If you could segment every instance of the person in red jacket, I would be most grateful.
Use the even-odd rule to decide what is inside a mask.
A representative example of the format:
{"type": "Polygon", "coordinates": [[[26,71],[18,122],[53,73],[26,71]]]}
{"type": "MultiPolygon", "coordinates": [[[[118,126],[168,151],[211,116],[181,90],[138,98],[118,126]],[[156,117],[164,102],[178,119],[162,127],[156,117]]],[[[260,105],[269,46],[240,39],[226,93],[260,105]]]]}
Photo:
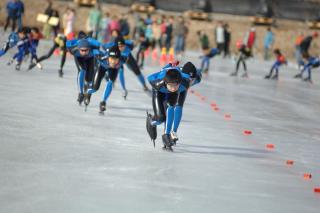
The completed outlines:
{"type": "Polygon", "coordinates": [[[270,78],[274,79],[278,79],[278,77],[279,67],[284,64],[287,64],[286,58],[283,55],[279,49],[275,49],[274,51],[275,57],[276,55],[276,60],[272,66],[270,71],[268,75],[265,76],[265,79],[270,79],[270,78]],[[276,71],[275,75],[272,76],[272,74],[274,70],[276,71]]]}

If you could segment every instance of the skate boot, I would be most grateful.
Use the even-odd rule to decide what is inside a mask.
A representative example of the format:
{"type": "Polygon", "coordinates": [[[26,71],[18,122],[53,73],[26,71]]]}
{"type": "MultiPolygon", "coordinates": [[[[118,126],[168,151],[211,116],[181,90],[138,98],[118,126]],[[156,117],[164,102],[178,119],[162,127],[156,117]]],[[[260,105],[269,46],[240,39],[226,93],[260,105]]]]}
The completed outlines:
{"type": "Polygon", "coordinates": [[[148,133],[150,137],[152,142],[153,142],[154,148],[155,146],[155,141],[157,137],[157,127],[156,125],[152,125],[152,120],[153,122],[152,115],[147,112],[146,124],[146,128],[148,133]]]}
{"type": "Polygon", "coordinates": [[[129,91],[125,90],[123,91],[123,95],[122,95],[125,100],[126,100],[127,94],[128,96],[128,92],[129,91]]]}
{"type": "Polygon", "coordinates": [[[91,97],[91,94],[86,94],[88,93],[84,94],[84,103],[87,107],[89,105],[91,97]]]}
{"type": "Polygon", "coordinates": [[[300,73],[299,73],[295,75],[294,78],[302,78],[302,74],[300,73]]]}
{"type": "Polygon", "coordinates": [[[33,62],[29,65],[28,70],[29,70],[33,69],[36,65],[37,64],[33,62]]]}
{"type": "Polygon", "coordinates": [[[13,62],[15,60],[12,59],[11,58],[7,64],[9,67],[13,62]]]}
{"type": "Polygon", "coordinates": [[[64,73],[63,73],[62,69],[60,69],[58,70],[59,76],[60,77],[62,78],[64,73]]]}
{"type": "Polygon", "coordinates": [[[162,140],[164,147],[162,148],[172,151],[172,146],[173,144],[170,137],[170,134],[163,134],[162,136],[162,140]]]}
{"type": "Polygon", "coordinates": [[[19,64],[16,64],[15,69],[16,71],[20,71],[21,64],[17,63],[19,64]]]}
{"type": "Polygon", "coordinates": [[[308,78],[305,78],[302,80],[309,83],[313,83],[312,82],[311,78],[307,77],[308,78]]]}
{"type": "Polygon", "coordinates": [[[234,72],[229,75],[231,76],[237,76],[238,73],[236,72],[234,72]]]}
{"type": "Polygon", "coordinates": [[[81,93],[79,93],[77,101],[78,101],[79,105],[81,105],[84,99],[84,95],[81,93]]]}
{"type": "Polygon", "coordinates": [[[275,75],[271,78],[274,80],[278,80],[278,75],[275,75]]]}
{"type": "Polygon", "coordinates": [[[100,104],[99,108],[100,106],[100,113],[103,114],[106,109],[106,102],[105,101],[101,101],[100,104]]]}
{"type": "Polygon", "coordinates": [[[178,140],[178,136],[176,132],[172,131],[170,134],[172,142],[173,142],[173,145],[176,145],[176,143],[178,140]]]}
{"type": "Polygon", "coordinates": [[[146,92],[150,91],[149,90],[149,89],[145,83],[143,86],[143,90],[146,92]]]}
{"type": "Polygon", "coordinates": [[[244,74],[243,73],[241,77],[244,78],[248,78],[248,75],[246,71],[244,74]]]}
{"type": "Polygon", "coordinates": [[[271,76],[269,75],[267,75],[263,78],[268,79],[270,79],[271,76]]]}

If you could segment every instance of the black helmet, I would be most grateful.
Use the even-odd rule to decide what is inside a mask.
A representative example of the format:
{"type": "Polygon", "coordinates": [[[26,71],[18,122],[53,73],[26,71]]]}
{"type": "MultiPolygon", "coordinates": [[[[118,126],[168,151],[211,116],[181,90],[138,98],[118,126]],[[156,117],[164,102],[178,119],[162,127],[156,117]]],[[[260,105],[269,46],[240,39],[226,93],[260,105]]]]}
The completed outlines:
{"type": "Polygon", "coordinates": [[[179,70],[175,69],[169,69],[169,71],[168,69],[164,78],[165,83],[176,83],[180,84],[182,80],[182,76],[179,70]]]}
{"type": "Polygon", "coordinates": [[[197,70],[193,63],[189,62],[188,62],[185,64],[184,65],[182,69],[182,72],[189,75],[191,78],[195,78],[197,74],[197,70]]]}
{"type": "Polygon", "coordinates": [[[120,45],[118,44],[122,45],[125,45],[125,41],[122,36],[118,36],[115,40],[116,45],[120,45]]]}
{"type": "Polygon", "coordinates": [[[80,31],[78,34],[78,39],[83,39],[87,37],[87,35],[84,31],[80,31]]]}
{"type": "Polygon", "coordinates": [[[119,50],[118,46],[114,46],[110,48],[108,52],[108,56],[111,57],[116,58],[120,58],[121,54],[120,50],[119,50]]]}
{"type": "Polygon", "coordinates": [[[85,48],[89,49],[90,48],[90,44],[86,39],[83,39],[79,40],[77,47],[80,49],[81,48],[85,48]]]}

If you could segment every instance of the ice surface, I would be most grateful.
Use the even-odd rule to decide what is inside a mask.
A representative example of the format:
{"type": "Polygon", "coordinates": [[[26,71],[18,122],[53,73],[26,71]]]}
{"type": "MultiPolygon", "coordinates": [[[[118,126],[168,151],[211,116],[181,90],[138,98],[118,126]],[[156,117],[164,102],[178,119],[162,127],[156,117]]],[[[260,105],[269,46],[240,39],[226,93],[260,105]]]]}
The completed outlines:
{"type": "MultiPolygon", "coordinates": [[[[67,59],[64,79],[58,78],[59,57],[55,56],[43,63],[44,70],[35,69],[28,72],[24,63],[21,71],[15,71],[13,66],[5,66],[12,52],[0,60],[0,213],[32,213],[37,212],[46,213],[151,212],[232,212],[257,213],[284,212],[299,213],[303,212],[314,213],[319,212],[320,196],[313,192],[313,188],[320,185],[319,169],[320,131],[319,127],[320,103],[320,80],[318,69],[313,73],[314,84],[308,84],[292,78],[296,71],[291,67],[280,68],[280,81],[264,80],[263,76],[268,72],[272,62],[262,62],[256,59],[248,62],[250,79],[228,77],[235,67],[234,60],[218,58],[211,61],[210,75],[199,85],[192,88],[207,98],[205,102],[189,92],[184,109],[183,119],[178,133],[180,140],[172,153],[161,150],[161,141],[159,135],[154,149],[145,129],[146,110],[152,110],[151,99],[141,88],[135,76],[129,71],[125,70],[125,75],[129,94],[126,102],[121,96],[122,92],[118,83],[110,97],[104,117],[98,114],[98,107],[102,92],[93,95],[87,112],[77,105],[76,69],[71,57],[67,59]],[[220,109],[217,113],[210,108],[211,101],[215,101],[220,109]],[[304,172],[312,173],[312,180],[303,180],[304,172]],[[254,133],[248,137],[241,133],[246,129],[250,130],[254,133]],[[266,149],[265,144],[275,144],[275,150],[266,149]],[[231,120],[224,120],[224,113],[232,114],[231,120]],[[288,166],[285,162],[290,159],[295,161],[293,166],[288,166]]],[[[158,70],[160,66],[148,61],[143,73],[150,73],[158,70]]],[[[200,64],[195,53],[188,52],[185,58],[200,64]]],[[[50,43],[43,42],[41,52],[43,53],[50,43]]],[[[160,136],[163,128],[157,128],[160,136]]]]}

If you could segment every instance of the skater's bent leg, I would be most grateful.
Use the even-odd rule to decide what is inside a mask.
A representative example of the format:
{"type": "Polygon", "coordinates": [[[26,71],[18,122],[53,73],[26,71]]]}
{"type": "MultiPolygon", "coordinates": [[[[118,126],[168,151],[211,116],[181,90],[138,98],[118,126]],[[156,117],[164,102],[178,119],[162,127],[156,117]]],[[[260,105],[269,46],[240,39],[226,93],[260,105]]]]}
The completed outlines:
{"type": "Polygon", "coordinates": [[[125,81],[124,73],[124,69],[122,65],[119,71],[119,77],[121,86],[123,90],[126,90],[125,81]]]}
{"type": "Polygon", "coordinates": [[[182,116],[183,107],[181,106],[176,106],[174,112],[174,116],[173,131],[176,132],[177,132],[182,116]]]}
{"type": "Polygon", "coordinates": [[[113,83],[110,79],[107,83],[107,84],[104,91],[103,97],[103,101],[104,101],[106,102],[112,91],[113,85],[113,83]]]}
{"type": "Polygon", "coordinates": [[[153,120],[155,121],[151,124],[156,125],[158,125],[165,121],[165,111],[163,103],[164,103],[165,99],[165,94],[162,93],[154,90],[153,93],[152,99],[154,115],[153,120]]]}
{"type": "Polygon", "coordinates": [[[165,134],[170,134],[172,127],[172,126],[174,119],[174,114],[175,110],[173,109],[176,107],[172,106],[168,106],[167,110],[166,111],[166,119],[165,134]]]}
{"type": "Polygon", "coordinates": [[[83,94],[84,92],[84,84],[85,74],[85,70],[80,70],[79,74],[78,72],[78,76],[77,80],[79,93],[83,94]]]}

